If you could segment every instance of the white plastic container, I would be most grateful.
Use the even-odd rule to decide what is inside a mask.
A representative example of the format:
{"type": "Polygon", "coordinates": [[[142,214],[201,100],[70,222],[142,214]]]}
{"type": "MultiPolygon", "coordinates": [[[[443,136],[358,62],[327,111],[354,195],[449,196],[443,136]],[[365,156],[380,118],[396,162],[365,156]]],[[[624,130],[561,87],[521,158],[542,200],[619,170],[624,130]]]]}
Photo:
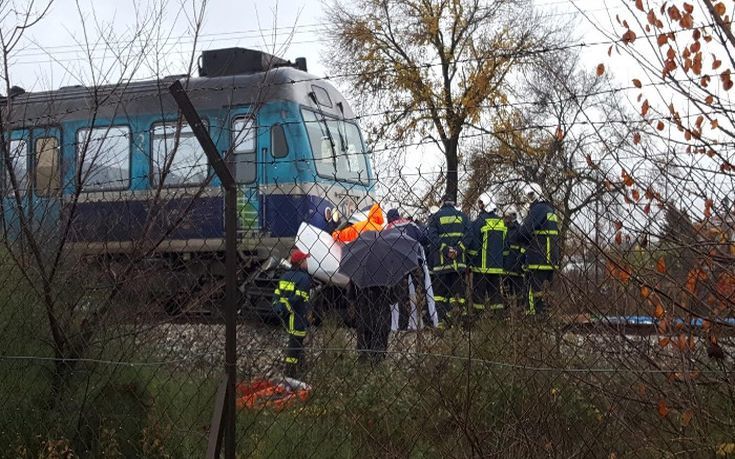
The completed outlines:
{"type": "Polygon", "coordinates": [[[299,228],[296,239],[295,244],[298,249],[311,255],[307,260],[309,274],[323,282],[343,287],[347,286],[350,280],[347,276],[338,272],[342,253],[342,244],[333,240],[332,235],[314,226],[307,223],[302,223],[299,228]]]}

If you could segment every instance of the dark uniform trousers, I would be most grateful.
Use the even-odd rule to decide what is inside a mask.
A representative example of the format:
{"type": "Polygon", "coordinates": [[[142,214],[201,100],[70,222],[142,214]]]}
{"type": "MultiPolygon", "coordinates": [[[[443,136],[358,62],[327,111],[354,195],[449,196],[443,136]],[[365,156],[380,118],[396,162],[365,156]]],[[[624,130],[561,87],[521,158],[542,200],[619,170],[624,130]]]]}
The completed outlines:
{"type": "Polygon", "coordinates": [[[357,290],[357,316],[356,320],[357,336],[357,347],[359,360],[369,360],[373,362],[378,362],[384,359],[386,354],[391,327],[391,305],[397,301],[396,287],[371,287],[357,290]]]}
{"type": "Polygon", "coordinates": [[[552,283],[554,271],[552,270],[529,270],[527,273],[528,284],[527,313],[533,315],[544,315],[546,312],[545,292],[552,283]]]}
{"type": "Polygon", "coordinates": [[[479,312],[485,310],[486,306],[491,310],[499,310],[504,308],[503,299],[501,292],[501,284],[503,277],[501,274],[486,274],[475,272],[473,274],[472,296],[474,310],[479,312]]]}
{"type": "Polygon", "coordinates": [[[435,273],[435,281],[433,282],[434,296],[440,328],[446,325],[452,318],[462,315],[466,304],[465,298],[466,292],[466,284],[463,272],[452,270],[435,273]]]}
{"type": "Polygon", "coordinates": [[[310,298],[311,278],[303,271],[293,269],[286,272],[279,281],[278,286],[275,291],[274,302],[280,315],[284,319],[288,335],[288,341],[283,358],[285,375],[292,378],[301,379],[305,371],[304,340],[307,333],[308,323],[307,316],[310,309],[310,298]]]}

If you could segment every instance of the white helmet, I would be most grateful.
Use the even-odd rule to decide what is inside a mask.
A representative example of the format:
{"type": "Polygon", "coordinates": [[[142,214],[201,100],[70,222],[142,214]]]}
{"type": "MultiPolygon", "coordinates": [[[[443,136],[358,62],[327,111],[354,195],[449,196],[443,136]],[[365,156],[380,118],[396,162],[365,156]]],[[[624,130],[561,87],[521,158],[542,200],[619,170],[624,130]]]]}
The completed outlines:
{"type": "Polygon", "coordinates": [[[478,199],[480,203],[482,209],[489,212],[496,210],[497,206],[493,197],[490,192],[482,193],[478,199]]]}
{"type": "Polygon", "coordinates": [[[515,218],[519,215],[518,208],[517,210],[516,206],[511,204],[511,205],[506,206],[503,213],[507,216],[512,216],[515,218]]]}
{"type": "Polygon", "coordinates": [[[542,191],[541,187],[538,183],[532,182],[528,182],[523,188],[523,193],[524,197],[526,197],[531,201],[536,200],[542,197],[542,191]]]}

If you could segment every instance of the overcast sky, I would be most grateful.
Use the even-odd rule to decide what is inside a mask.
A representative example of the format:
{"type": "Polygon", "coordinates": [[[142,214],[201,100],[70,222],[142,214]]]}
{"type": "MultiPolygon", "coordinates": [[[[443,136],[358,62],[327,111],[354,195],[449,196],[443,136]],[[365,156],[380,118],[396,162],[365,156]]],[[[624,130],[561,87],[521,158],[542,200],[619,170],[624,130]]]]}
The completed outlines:
{"type": "MultiPolygon", "coordinates": [[[[136,18],[149,16],[148,4],[159,4],[158,0],[79,0],[79,11],[74,0],[56,0],[45,18],[28,32],[22,48],[14,53],[11,74],[15,83],[31,90],[54,88],[69,84],[78,84],[79,75],[88,76],[88,59],[81,43],[85,42],[81,16],[85,20],[90,43],[98,42],[99,38],[94,22],[112,26],[116,44],[125,43],[136,28],[136,18]]],[[[316,0],[263,0],[255,1],[209,0],[206,9],[206,17],[198,49],[207,49],[239,46],[275,51],[289,59],[302,56],[307,58],[310,72],[322,77],[325,73],[321,55],[326,43],[321,34],[324,18],[323,2],[316,0]]],[[[192,11],[191,1],[169,0],[165,8],[166,16],[155,40],[165,51],[166,70],[176,74],[185,71],[193,45],[191,25],[192,11]]],[[[584,0],[575,2],[596,21],[608,23],[608,12],[613,14],[622,7],[618,1],[608,7],[603,0],[584,0]]],[[[575,10],[571,0],[537,0],[537,7],[561,20],[573,19],[575,10]]],[[[575,22],[575,34],[584,42],[590,43],[601,38],[588,21],[579,16],[575,22]]],[[[584,48],[589,65],[593,65],[595,58],[603,56],[606,49],[600,46],[584,48]]],[[[98,62],[109,62],[111,55],[101,43],[93,54],[98,62]]],[[[135,75],[144,78],[154,73],[149,69],[135,75]]]]}

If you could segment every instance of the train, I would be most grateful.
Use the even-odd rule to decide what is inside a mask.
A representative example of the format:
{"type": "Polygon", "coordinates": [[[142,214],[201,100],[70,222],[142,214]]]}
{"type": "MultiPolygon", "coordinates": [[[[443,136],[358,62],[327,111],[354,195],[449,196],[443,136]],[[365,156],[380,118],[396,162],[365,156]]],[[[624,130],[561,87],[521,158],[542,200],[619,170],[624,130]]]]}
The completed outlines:
{"type": "Polygon", "coordinates": [[[167,88],[176,80],[181,81],[222,157],[228,157],[238,188],[238,247],[244,307],[267,309],[269,285],[265,267],[284,257],[291,246],[302,221],[331,232],[339,215],[348,215],[370,202],[375,180],[369,152],[356,117],[345,97],[325,79],[309,74],[303,57],[291,62],[261,51],[242,48],[205,50],[198,59],[199,76],[180,75],[101,86],[71,86],[44,92],[28,92],[15,86],[4,99],[3,192],[4,237],[20,234],[23,221],[35,231],[45,231],[44,240],[61,240],[68,251],[111,264],[135,261],[162,275],[162,283],[175,290],[165,309],[178,313],[185,303],[180,298],[203,289],[224,274],[224,200],[221,185],[167,88]]]}

